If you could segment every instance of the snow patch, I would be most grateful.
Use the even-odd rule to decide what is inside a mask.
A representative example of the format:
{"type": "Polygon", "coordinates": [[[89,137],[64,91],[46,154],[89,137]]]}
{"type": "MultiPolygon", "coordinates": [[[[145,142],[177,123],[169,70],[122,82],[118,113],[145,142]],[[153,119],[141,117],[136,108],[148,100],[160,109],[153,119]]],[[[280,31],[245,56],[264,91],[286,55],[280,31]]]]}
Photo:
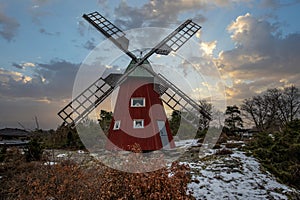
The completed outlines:
{"type": "Polygon", "coordinates": [[[59,158],[63,158],[69,156],[67,154],[63,153],[61,154],[59,154],[55,157],[59,158]]]}
{"type": "Polygon", "coordinates": [[[264,199],[288,199],[287,193],[300,192],[283,184],[278,183],[274,177],[267,173],[263,173],[260,169],[260,165],[255,158],[246,156],[243,152],[237,151],[231,155],[223,156],[218,156],[209,160],[201,160],[197,162],[182,162],[190,166],[192,174],[192,181],[188,186],[188,192],[193,191],[193,196],[197,199],[245,199],[249,200],[264,199]]]}

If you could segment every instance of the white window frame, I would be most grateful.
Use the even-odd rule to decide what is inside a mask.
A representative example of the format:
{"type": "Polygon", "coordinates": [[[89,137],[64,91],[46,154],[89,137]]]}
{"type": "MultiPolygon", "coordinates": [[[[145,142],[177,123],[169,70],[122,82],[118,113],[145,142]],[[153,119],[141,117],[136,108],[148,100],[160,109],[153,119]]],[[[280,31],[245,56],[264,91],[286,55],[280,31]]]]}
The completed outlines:
{"type": "Polygon", "coordinates": [[[133,122],[133,128],[135,129],[144,128],[144,119],[134,119],[133,122]],[[141,126],[137,126],[137,122],[141,122],[141,126]]]}
{"type": "Polygon", "coordinates": [[[121,121],[120,120],[116,120],[114,123],[113,131],[114,130],[119,130],[120,129],[121,121]]]}
{"type": "Polygon", "coordinates": [[[144,97],[134,97],[132,98],[131,99],[131,107],[145,107],[146,104],[145,99],[144,97]],[[143,104],[141,105],[136,105],[134,104],[134,100],[142,100],[143,102],[143,104]]]}

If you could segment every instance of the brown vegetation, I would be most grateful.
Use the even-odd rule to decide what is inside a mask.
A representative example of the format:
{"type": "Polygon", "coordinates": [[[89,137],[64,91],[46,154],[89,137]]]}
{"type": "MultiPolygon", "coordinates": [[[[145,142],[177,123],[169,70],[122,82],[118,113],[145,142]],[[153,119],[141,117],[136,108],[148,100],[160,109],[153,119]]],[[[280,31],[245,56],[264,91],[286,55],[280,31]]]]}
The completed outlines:
{"type": "MultiPolygon", "coordinates": [[[[144,173],[129,173],[109,168],[100,163],[95,162],[92,164],[87,165],[83,163],[79,164],[68,160],[52,165],[41,162],[26,162],[24,157],[15,149],[9,157],[14,159],[6,159],[2,164],[0,170],[1,179],[0,180],[1,187],[0,192],[0,196],[6,199],[20,199],[24,200],[29,199],[112,199],[190,199],[194,198],[190,194],[186,194],[187,189],[187,185],[190,181],[189,168],[185,165],[174,162],[171,167],[165,167],[157,171],[144,173]]],[[[142,155],[138,152],[132,155],[137,158],[142,155]]],[[[144,163],[137,163],[142,167],[144,163]]]]}

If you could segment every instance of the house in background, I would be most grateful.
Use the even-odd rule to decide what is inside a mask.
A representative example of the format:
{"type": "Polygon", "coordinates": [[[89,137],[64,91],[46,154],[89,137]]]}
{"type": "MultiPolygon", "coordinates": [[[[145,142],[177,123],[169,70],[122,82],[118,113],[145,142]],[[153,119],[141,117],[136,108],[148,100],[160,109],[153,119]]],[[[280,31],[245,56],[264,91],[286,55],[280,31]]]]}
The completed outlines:
{"type": "Polygon", "coordinates": [[[14,128],[3,128],[5,129],[0,129],[0,146],[20,146],[24,145],[28,143],[30,139],[31,132],[26,131],[26,130],[14,128]]]}

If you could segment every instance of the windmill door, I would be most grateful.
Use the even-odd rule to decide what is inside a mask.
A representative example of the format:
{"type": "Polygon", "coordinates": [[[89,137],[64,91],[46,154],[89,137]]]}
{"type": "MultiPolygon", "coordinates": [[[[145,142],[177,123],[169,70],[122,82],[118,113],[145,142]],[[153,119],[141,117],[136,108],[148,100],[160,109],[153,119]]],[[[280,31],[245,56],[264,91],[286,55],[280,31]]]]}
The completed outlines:
{"type": "Polygon", "coordinates": [[[160,120],[158,121],[157,121],[159,132],[160,132],[160,136],[163,148],[166,149],[170,149],[170,147],[167,131],[165,125],[165,121],[160,120]]]}

